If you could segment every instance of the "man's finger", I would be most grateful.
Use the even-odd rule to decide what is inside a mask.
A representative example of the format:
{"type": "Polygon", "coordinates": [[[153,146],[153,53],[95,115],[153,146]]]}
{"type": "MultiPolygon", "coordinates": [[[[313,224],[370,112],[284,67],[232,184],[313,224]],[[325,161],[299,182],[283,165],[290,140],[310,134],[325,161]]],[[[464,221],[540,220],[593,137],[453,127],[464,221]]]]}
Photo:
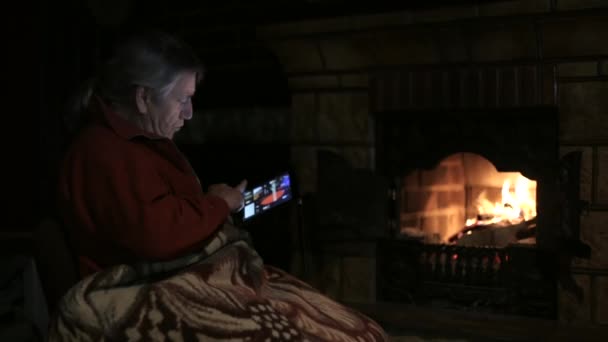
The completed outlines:
{"type": "Polygon", "coordinates": [[[247,184],[247,180],[243,180],[244,181],[241,181],[238,186],[237,184],[237,188],[241,193],[245,191],[247,184]]]}

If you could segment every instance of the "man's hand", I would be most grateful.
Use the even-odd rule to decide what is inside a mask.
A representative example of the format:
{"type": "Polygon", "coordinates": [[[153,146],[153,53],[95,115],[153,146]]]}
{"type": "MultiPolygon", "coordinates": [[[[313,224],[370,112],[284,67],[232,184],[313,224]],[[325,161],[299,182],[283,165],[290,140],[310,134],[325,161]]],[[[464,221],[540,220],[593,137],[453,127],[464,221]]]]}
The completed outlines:
{"type": "Polygon", "coordinates": [[[226,184],[216,184],[210,185],[208,189],[208,193],[219,197],[225,200],[229,207],[232,212],[233,212],[241,208],[244,200],[243,194],[248,181],[244,180],[235,187],[231,187],[226,184]]]}

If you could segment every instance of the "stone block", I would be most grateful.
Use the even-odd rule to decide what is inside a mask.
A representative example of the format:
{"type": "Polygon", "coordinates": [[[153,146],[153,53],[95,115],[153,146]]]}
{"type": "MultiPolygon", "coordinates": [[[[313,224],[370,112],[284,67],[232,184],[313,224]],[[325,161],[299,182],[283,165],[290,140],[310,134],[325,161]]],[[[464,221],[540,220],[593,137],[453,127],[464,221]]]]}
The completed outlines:
{"type": "Polygon", "coordinates": [[[606,139],[608,136],[608,120],[604,120],[608,114],[608,82],[585,82],[583,83],[567,83],[561,84],[559,94],[560,116],[560,139],[566,140],[606,139]]]}
{"type": "Polygon", "coordinates": [[[428,233],[429,232],[438,233],[439,221],[438,216],[426,216],[422,217],[422,230],[428,233]]]}
{"type": "Polygon", "coordinates": [[[352,29],[352,22],[347,18],[332,18],[326,19],[307,20],[260,26],[256,28],[256,35],[263,39],[283,37],[289,37],[306,34],[315,33],[321,33],[341,31],[352,29]]]}
{"type": "Polygon", "coordinates": [[[374,48],[375,57],[379,65],[427,64],[440,62],[440,47],[437,41],[437,36],[433,28],[407,28],[377,32],[374,48]]]}
{"type": "Polygon", "coordinates": [[[429,191],[406,191],[402,199],[403,203],[402,203],[404,208],[406,212],[411,213],[415,213],[420,212],[426,209],[427,203],[433,195],[435,194],[429,191]]]}
{"type": "Polygon", "coordinates": [[[557,105],[557,65],[552,65],[548,64],[542,66],[541,71],[542,76],[541,77],[541,104],[548,105],[557,105]]]}
{"type": "Polygon", "coordinates": [[[205,55],[205,62],[209,63],[211,59],[216,59],[211,56],[218,52],[222,55],[226,56],[226,52],[221,52],[217,50],[224,49],[229,50],[229,49],[238,47],[243,38],[241,33],[242,29],[237,25],[229,25],[231,24],[221,27],[219,26],[207,29],[204,29],[199,26],[190,28],[182,38],[186,41],[195,44],[196,48],[205,55]]]}
{"type": "Polygon", "coordinates": [[[342,147],[340,153],[345,159],[353,168],[368,169],[372,169],[371,161],[371,157],[372,147],[342,147]]]}
{"type": "Polygon", "coordinates": [[[464,186],[465,182],[465,179],[464,170],[463,166],[455,166],[449,168],[449,183],[451,184],[464,186]]]}
{"type": "Polygon", "coordinates": [[[375,302],[375,282],[376,278],[375,265],[375,258],[353,257],[345,257],[342,262],[343,268],[343,279],[342,283],[343,295],[342,299],[349,302],[375,302]]]}
{"type": "Polygon", "coordinates": [[[339,83],[341,87],[368,87],[369,85],[369,75],[367,74],[344,74],[339,76],[339,83]]]}
{"type": "Polygon", "coordinates": [[[315,193],[317,190],[317,180],[318,176],[317,167],[317,148],[315,147],[293,145],[291,149],[291,157],[296,173],[297,181],[299,186],[300,194],[301,195],[308,193],[315,193]]]}
{"type": "Polygon", "coordinates": [[[349,18],[341,17],[334,18],[325,18],[306,20],[303,21],[290,23],[288,29],[283,33],[289,32],[289,34],[299,34],[320,33],[339,32],[353,29],[353,23],[349,18]]]}
{"type": "Polygon", "coordinates": [[[437,195],[438,205],[439,209],[444,209],[449,208],[451,204],[450,199],[451,199],[450,194],[451,196],[450,192],[446,191],[438,191],[437,195]]]}
{"type": "Polygon", "coordinates": [[[413,19],[413,13],[406,11],[394,11],[394,12],[374,14],[367,15],[355,16],[350,17],[351,25],[354,29],[374,28],[378,28],[390,26],[393,27],[395,26],[411,24],[413,19]]]}
{"type": "Polygon", "coordinates": [[[325,93],[319,95],[319,139],[323,142],[370,142],[371,138],[369,127],[369,105],[368,94],[365,92],[349,92],[347,93],[325,93]]]}
{"type": "Polygon", "coordinates": [[[521,66],[519,69],[518,80],[517,84],[521,87],[518,92],[518,101],[519,106],[525,106],[540,105],[541,101],[539,89],[538,72],[539,69],[538,66],[521,66]]]}
{"type": "Polygon", "coordinates": [[[450,168],[440,165],[438,167],[432,170],[424,170],[421,172],[422,178],[421,178],[423,186],[429,186],[446,185],[450,183],[450,168]]]}
{"type": "Polygon", "coordinates": [[[291,125],[291,132],[290,130],[291,141],[294,143],[305,141],[318,141],[318,119],[316,103],[316,94],[295,94],[292,96],[291,125]]]}
{"type": "Polygon", "coordinates": [[[329,38],[321,40],[319,44],[325,66],[328,70],[337,70],[368,67],[375,64],[374,53],[374,35],[371,33],[362,33],[345,36],[341,36],[337,38],[329,38]]]}
{"type": "Polygon", "coordinates": [[[566,57],[596,55],[604,55],[608,54],[608,44],[606,44],[606,38],[608,35],[608,17],[595,17],[591,18],[564,19],[544,22],[542,27],[543,57],[566,57]]]}
{"type": "Polygon", "coordinates": [[[261,38],[267,38],[286,37],[314,33],[325,33],[340,32],[356,30],[408,24],[412,22],[412,15],[410,12],[403,11],[399,12],[383,13],[377,14],[352,16],[322,19],[306,20],[289,23],[276,24],[261,26],[256,29],[256,34],[261,38]]]}
{"type": "Polygon", "coordinates": [[[534,26],[530,23],[520,23],[514,24],[502,23],[495,25],[486,25],[477,27],[471,35],[472,43],[472,57],[474,61],[494,61],[533,58],[537,57],[537,47],[534,26]]]}
{"type": "Polygon", "coordinates": [[[513,1],[508,1],[485,4],[479,5],[479,16],[502,16],[518,14],[536,13],[543,12],[548,12],[550,9],[550,0],[517,0],[513,1]]]}
{"type": "Polygon", "coordinates": [[[298,29],[302,27],[301,22],[296,23],[285,23],[266,25],[261,25],[256,27],[255,30],[256,37],[262,40],[276,39],[282,37],[288,36],[295,33],[300,33],[298,29]],[[299,25],[301,26],[294,26],[299,25]]]}
{"type": "Polygon", "coordinates": [[[450,191],[450,202],[452,207],[460,208],[461,211],[465,208],[466,204],[466,198],[464,189],[460,191],[450,191]]]}
{"type": "Polygon", "coordinates": [[[608,212],[603,212],[593,211],[585,215],[583,215],[581,219],[581,240],[590,246],[591,250],[591,255],[590,259],[575,259],[574,263],[576,266],[592,268],[608,268],[608,212]]]}
{"type": "Polygon", "coordinates": [[[600,147],[598,150],[598,158],[597,191],[597,202],[601,204],[608,204],[608,148],[604,147],[600,147]]]}
{"type": "Polygon", "coordinates": [[[334,75],[325,75],[321,76],[310,76],[290,77],[288,80],[289,87],[294,90],[303,89],[328,88],[338,88],[339,84],[338,76],[334,75]]]}
{"type": "Polygon", "coordinates": [[[556,0],[557,9],[561,11],[568,10],[586,9],[595,8],[604,8],[608,7],[608,2],[604,0],[556,0]]]}
{"type": "Polygon", "coordinates": [[[559,77],[575,77],[598,76],[598,66],[597,62],[575,62],[573,63],[563,63],[558,66],[559,73],[559,77]]]}
{"type": "Polygon", "coordinates": [[[581,287],[583,294],[582,301],[574,294],[565,290],[560,286],[558,290],[558,317],[560,322],[571,324],[582,323],[589,323],[591,320],[591,312],[590,303],[591,299],[590,282],[590,275],[574,275],[575,282],[581,287]]]}
{"type": "Polygon", "coordinates": [[[420,198],[421,211],[422,210],[428,212],[435,211],[439,209],[438,202],[438,193],[435,191],[431,191],[427,192],[423,192],[422,198],[420,198]]]}
{"type": "Polygon", "coordinates": [[[319,290],[326,295],[336,300],[340,300],[342,296],[342,258],[340,257],[328,255],[324,255],[321,259],[321,265],[319,265],[320,275],[320,286],[319,290]]]}
{"type": "Polygon", "coordinates": [[[467,46],[469,45],[468,38],[461,26],[454,25],[447,27],[438,27],[436,33],[436,37],[438,44],[440,59],[443,63],[453,63],[467,61],[469,57],[467,50],[467,46]]]}
{"type": "Polygon", "coordinates": [[[596,313],[595,314],[595,322],[602,325],[608,325],[608,276],[599,276],[594,279],[595,283],[594,285],[596,291],[595,300],[596,313]]]}
{"type": "Polygon", "coordinates": [[[274,53],[286,72],[311,71],[315,71],[322,70],[324,67],[317,41],[311,40],[288,40],[286,41],[279,41],[269,42],[269,47],[274,53]]]}
{"type": "Polygon", "coordinates": [[[580,172],[580,198],[586,201],[591,202],[592,198],[592,175],[593,163],[592,148],[585,146],[569,146],[565,147],[563,145],[560,149],[560,156],[563,156],[570,152],[577,151],[582,151],[582,156],[580,172]]]}
{"type": "Polygon", "coordinates": [[[520,82],[514,68],[501,68],[498,74],[500,87],[497,92],[498,98],[498,105],[501,107],[511,107],[516,106],[519,100],[518,88],[518,82],[520,82]]]}
{"type": "Polygon", "coordinates": [[[471,18],[477,16],[477,12],[474,6],[460,6],[458,7],[449,7],[427,10],[422,10],[413,12],[412,17],[412,23],[441,22],[471,18]]]}
{"type": "Polygon", "coordinates": [[[502,83],[499,77],[501,73],[501,68],[486,68],[485,70],[483,69],[478,72],[479,77],[482,81],[483,86],[479,90],[479,101],[481,105],[490,108],[499,107],[501,99],[500,92],[500,88],[498,85],[502,83]]]}

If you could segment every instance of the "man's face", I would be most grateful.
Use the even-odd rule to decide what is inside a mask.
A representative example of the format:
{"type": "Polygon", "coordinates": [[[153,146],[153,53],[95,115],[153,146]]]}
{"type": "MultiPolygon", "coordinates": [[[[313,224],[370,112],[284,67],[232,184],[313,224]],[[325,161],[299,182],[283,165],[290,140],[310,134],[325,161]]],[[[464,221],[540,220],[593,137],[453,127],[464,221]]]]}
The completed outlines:
{"type": "Polygon", "coordinates": [[[174,86],[166,97],[157,100],[150,103],[148,107],[149,113],[148,129],[151,129],[154,134],[171,139],[175,134],[183,126],[184,121],[192,118],[193,111],[191,99],[195,92],[196,84],[196,72],[184,72],[179,75],[174,86]]]}

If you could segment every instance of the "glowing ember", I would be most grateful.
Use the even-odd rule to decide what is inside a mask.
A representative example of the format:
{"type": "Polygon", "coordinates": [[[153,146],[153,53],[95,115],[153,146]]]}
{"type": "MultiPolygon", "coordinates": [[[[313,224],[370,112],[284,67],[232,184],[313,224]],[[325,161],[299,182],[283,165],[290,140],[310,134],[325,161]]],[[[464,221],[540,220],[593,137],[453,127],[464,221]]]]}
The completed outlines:
{"type": "Polygon", "coordinates": [[[515,183],[514,190],[509,179],[505,180],[502,187],[502,201],[493,203],[487,199],[485,191],[476,200],[478,213],[476,218],[470,218],[466,220],[465,226],[498,224],[499,225],[511,225],[520,223],[536,217],[536,206],[535,193],[536,183],[521,175],[519,175],[515,183]]]}

